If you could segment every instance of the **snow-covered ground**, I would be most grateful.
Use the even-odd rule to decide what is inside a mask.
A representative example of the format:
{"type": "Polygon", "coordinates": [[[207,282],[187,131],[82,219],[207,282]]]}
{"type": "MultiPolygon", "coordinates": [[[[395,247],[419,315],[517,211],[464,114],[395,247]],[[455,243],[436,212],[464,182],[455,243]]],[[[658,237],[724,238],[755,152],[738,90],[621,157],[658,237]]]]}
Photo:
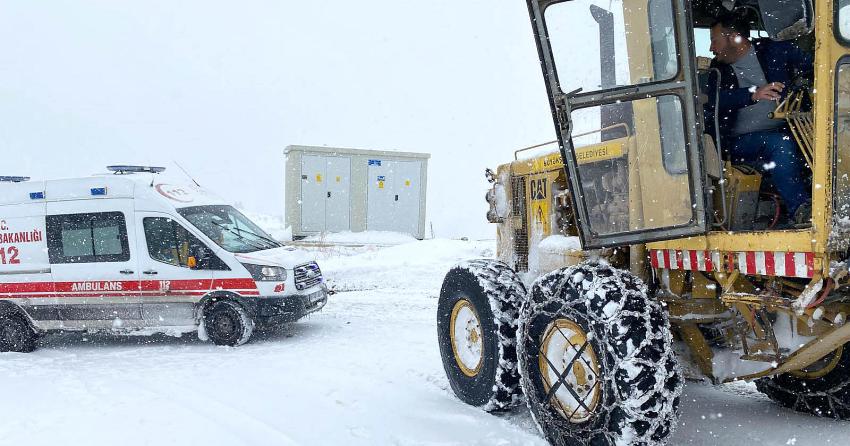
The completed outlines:
{"type": "MultiPolygon", "coordinates": [[[[444,273],[460,259],[493,256],[494,243],[439,240],[406,243],[388,248],[365,247],[359,251],[324,249],[313,250],[336,293],[322,312],[278,332],[262,336],[239,348],[216,347],[193,338],[62,335],[45,338],[39,350],[30,354],[0,354],[0,445],[66,445],[89,444],[152,445],[545,445],[523,407],[509,414],[492,415],[461,403],[451,393],[440,362],[435,327],[437,296],[444,273]]],[[[800,415],[774,405],[746,384],[715,387],[690,382],[685,389],[682,418],[671,445],[804,445],[847,444],[850,424],[800,415]]]]}

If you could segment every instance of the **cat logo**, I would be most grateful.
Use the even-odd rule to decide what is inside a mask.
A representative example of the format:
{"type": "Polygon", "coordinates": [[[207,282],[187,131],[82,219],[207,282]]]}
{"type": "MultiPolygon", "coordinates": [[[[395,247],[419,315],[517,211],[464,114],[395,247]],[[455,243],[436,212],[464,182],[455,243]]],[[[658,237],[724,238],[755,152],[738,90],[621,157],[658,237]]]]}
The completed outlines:
{"type": "Polygon", "coordinates": [[[531,180],[531,200],[541,200],[546,199],[547,195],[546,191],[547,187],[547,178],[542,178],[537,180],[531,180]]]}

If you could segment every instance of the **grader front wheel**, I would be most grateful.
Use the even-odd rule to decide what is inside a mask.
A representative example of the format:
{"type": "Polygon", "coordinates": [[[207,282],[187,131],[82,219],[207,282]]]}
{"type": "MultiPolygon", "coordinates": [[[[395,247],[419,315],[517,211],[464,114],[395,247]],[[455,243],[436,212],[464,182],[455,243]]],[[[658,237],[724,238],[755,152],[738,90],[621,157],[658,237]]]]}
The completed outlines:
{"type": "Polygon", "coordinates": [[[444,368],[452,390],[462,401],[491,411],[508,409],[518,402],[521,394],[516,355],[516,328],[519,306],[525,298],[525,288],[515,272],[504,263],[494,260],[474,260],[464,262],[450,270],[444,280],[438,304],[438,339],[444,368]]]}
{"type": "Polygon", "coordinates": [[[517,343],[522,386],[534,418],[549,442],[555,445],[651,445],[664,444],[675,423],[683,383],[673,349],[669,325],[661,304],[647,297],[645,287],[641,281],[628,273],[600,263],[586,263],[551,273],[537,280],[521,313],[517,343]]]}

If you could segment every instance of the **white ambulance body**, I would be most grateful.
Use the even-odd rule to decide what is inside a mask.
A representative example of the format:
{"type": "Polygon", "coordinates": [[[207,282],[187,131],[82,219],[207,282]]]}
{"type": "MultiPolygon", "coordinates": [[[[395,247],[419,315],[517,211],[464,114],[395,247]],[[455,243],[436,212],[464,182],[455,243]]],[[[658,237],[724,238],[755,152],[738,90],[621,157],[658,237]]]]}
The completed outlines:
{"type": "Polygon", "coordinates": [[[23,178],[0,178],[0,351],[31,351],[39,334],[61,330],[182,333],[198,330],[200,335],[222,345],[238,345],[248,341],[255,326],[266,327],[294,321],[323,307],[327,301],[327,292],[318,265],[291,248],[283,247],[238,211],[198,186],[160,183],[159,168],[124,166],[111,169],[115,174],[73,179],[22,182],[23,178]]]}

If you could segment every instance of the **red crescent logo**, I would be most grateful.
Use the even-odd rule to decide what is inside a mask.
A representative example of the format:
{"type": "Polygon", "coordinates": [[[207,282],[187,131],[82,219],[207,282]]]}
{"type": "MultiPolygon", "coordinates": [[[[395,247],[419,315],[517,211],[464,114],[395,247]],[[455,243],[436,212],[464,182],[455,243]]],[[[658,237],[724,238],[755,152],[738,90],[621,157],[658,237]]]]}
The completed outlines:
{"type": "Polygon", "coordinates": [[[193,201],[193,193],[180,186],[174,186],[166,184],[159,184],[154,187],[158,193],[169,199],[183,203],[189,203],[193,201]]]}

